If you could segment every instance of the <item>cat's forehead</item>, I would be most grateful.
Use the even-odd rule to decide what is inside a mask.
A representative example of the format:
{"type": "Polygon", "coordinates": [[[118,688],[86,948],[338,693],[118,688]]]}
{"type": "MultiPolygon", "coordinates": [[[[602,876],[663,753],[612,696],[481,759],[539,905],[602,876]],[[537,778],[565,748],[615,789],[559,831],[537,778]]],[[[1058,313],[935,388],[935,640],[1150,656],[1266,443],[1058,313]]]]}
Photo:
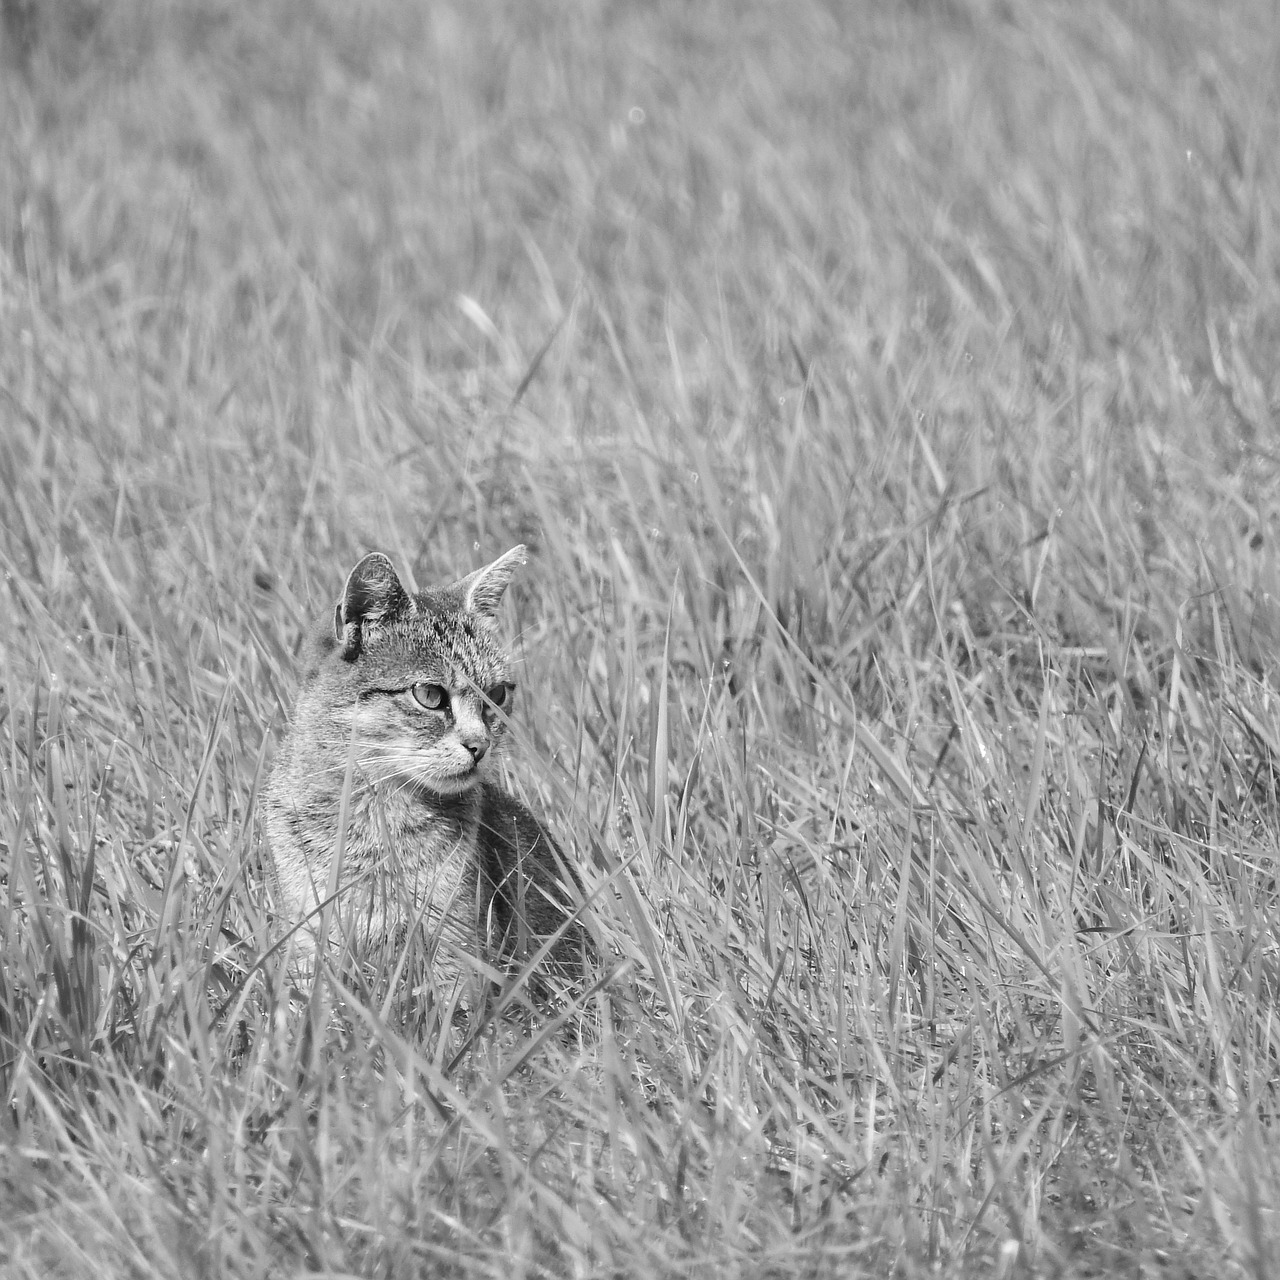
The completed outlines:
{"type": "Polygon", "coordinates": [[[471,611],[441,608],[428,592],[414,598],[415,609],[408,610],[393,622],[381,628],[376,639],[371,638],[370,651],[381,650],[385,656],[395,656],[427,672],[457,683],[474,682],[482,685],[502,675],[508,667],[507,656],[488,623],[471,611]]]}

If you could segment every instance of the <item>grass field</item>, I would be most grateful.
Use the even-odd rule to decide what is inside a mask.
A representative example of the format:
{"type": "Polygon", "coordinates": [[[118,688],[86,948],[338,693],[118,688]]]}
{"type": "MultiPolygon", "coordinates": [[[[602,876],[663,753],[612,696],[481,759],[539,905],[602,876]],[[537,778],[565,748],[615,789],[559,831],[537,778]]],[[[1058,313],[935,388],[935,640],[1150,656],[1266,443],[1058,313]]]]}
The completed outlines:
{"type": "Polygon", "coordinates": [[[1280,170],[1280,16],[1263,0],[966,0],[555,4],[545,0],[7,0],[0,85],[0,1273],[7,1277],[534,1276],[1273,1277],[1280,1274],[1280,664],[1280,170]],[[294,657],[306,621],[329,610],[354,559],[379,547],[422,586],[468,571],[520,540],[533,552],[506,619],[521,664],[510,785],[547,816],[595,894],[602,980],[565,1018],[504,1016],[471,1046],[403,1035],[378,1002],[322,986],[312,1013],[295,1012],[264,899],[255,800],[295,688],[294,657]]]}

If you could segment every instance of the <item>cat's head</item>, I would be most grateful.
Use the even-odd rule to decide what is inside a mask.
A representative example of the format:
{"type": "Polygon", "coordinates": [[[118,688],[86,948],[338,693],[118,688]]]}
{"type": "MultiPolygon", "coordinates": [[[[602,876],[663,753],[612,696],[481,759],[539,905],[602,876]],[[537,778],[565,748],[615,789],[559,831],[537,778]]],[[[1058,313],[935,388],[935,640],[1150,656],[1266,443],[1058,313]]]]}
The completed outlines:
{"type": "Polygon", "coordinates": [[[331,620],[320,636],[310,690],[328,703],[331,729],[342,732],[342,746],[354,748],[356,762],[366,776],[409,783],[440,796],[459,795],[479,784],[503,732],[514,686],[510,662],[497,636],[497,611],[514,571],[527,560],[524,546],[517,546],[486,566],[446,586],[417,593],[406,591],[389,559],[380,553],[369,553],[352,569],[331,620]]]}

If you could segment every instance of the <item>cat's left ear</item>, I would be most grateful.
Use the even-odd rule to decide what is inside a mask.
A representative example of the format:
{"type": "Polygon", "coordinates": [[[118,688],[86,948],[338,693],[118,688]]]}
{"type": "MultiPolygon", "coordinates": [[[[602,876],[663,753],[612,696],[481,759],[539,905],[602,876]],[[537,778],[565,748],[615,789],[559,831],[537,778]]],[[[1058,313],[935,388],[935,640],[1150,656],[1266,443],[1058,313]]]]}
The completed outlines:
{"type": "Polygon", "coordinates": [[[515,571],[527,562],[527,551],[525,545],[517,545],[488,565],[471,573],[457,582],[453,588],[461,598],[463,608],[470,610],[491,621],[496,620],[496,615],[503,596],[515,571]]]}

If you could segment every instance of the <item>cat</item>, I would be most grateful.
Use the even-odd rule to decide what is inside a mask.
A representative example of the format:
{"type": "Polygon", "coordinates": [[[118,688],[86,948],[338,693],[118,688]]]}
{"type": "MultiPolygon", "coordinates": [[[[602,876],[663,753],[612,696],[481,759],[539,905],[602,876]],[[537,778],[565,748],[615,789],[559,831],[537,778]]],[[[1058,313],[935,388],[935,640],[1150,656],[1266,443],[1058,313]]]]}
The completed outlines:
{"type": "Polygon", "coordinates": [[[409,942],[425,942],[435,998],[471,991],[475,974],[526,962],[548,941],[545,967],[569,976],[580,974],[589,940],[575,910],[581,899],[581,882],[546,829],[527,808],[492,781],[490,766],[502,741],[516,682],[498,636],[497,611],[514,571],[526,561],[526,548],[519,546],[450,585],[414,594],[405,589],[386,555],[370,552],[352,569],[331,619],[315,629],[291,725],[281,744],[265,792],[265,823],[277,908],[295,932],[295,957],[303,973],[313,969],[318,934],[349,947],[363,963],[394,962],[409,942]]]}

